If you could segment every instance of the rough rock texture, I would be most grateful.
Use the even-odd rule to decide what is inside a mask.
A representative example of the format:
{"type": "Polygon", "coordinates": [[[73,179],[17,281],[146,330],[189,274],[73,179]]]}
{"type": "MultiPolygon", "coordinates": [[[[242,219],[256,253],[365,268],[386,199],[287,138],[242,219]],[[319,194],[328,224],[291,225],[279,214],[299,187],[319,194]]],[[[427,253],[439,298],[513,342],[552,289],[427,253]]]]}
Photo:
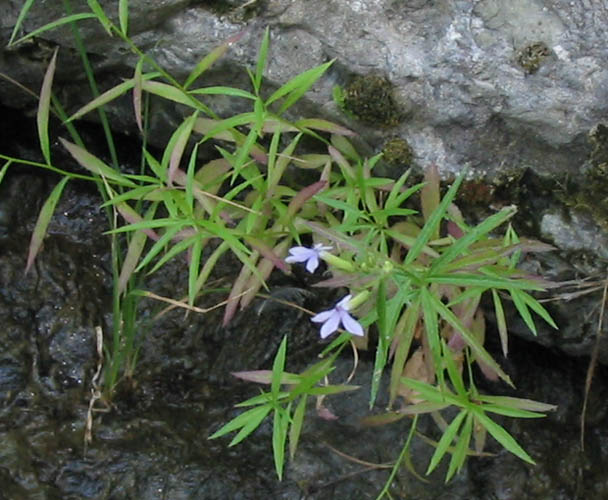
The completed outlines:
{"type": "MultiPolygon", "coordinates": [[[[576,172],[588,152],[586,134],[595,125],[606,118],[608,107],[608,58],[604,29],[608,21],[608,3],[602,0],[593,2],[546,1],[495,1],[322,0],[314,1],[275,0],[259,1],[244,9],[236,2],[138,1],[131,1],[131,34],[135,42],[178,78],[184,76],[200,58],[220,42],[245,29],[247,34],[224,59],[223,72],[231,65],[239,70],[254,63],[262,29],[269,24],[273,33],[268,79],[278,84],[311,67],[333,58],[337,59],[330,76],[322,81],[308,98],[331,113],[337,112],[330,96],[333,83],[347,83],[353,75],[380,74],[393,83],[396,100],[404,112],[404,121],[390,130],[362,129],[374,144],[385,134],[402,135],[411,143],[421,164],[437,162],[443,171],[458,172],[466,163],[492,177],[504,174],[503,165],[515,170],[529,167],[542,174],[576,172]],[[549,50],[535,56],[535,44],[541,44],[549,50]],[[218,13],[219,4],[225,4],[223,13],[218,13]]],[[[4,72],[35,89],[45,66],[44,51],[56,44],[73,48],[71,31],[64,29],[46,34],[32,43],[3,52],[0,66],[4,72]],[[39,59],[38,64],[23,64],[29,58],[39,59]]],[[[131,73],[135,59],[117,38],[109,39],[93,20],[81,22],[87,47],[98,67],[114,77],[131,73]]],[[[29,31],[61,16],[61,3],[32,9],[24,27],[29,31]]],[[[62,50],[58,78],[71,79],[71,90],[87,87],[82,75],[74,83],[79,67],[65,62],[73,57],[70,50],[62,50]]],[[[22,2],[11,1],[8,14],[0,20],[4,39],[8,36],[22,2]]],[[[6,102],[20,93],[3,81],[1,98],[6,102]]],[[[116,2],[103,2],[112,13],[116,2]]]]}

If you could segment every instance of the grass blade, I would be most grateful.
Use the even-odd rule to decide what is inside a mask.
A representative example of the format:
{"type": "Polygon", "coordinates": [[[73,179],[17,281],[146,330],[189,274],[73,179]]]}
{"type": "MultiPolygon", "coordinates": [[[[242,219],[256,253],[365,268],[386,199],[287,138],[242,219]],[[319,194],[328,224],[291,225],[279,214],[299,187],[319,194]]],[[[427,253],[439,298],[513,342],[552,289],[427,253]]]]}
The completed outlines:
{"type": "Polygon", "coordinates": [[[263,406],[251,409],[244,412],[239,415],[223,426],[207,439],[215,439],[244,426],[253,421],[261,422],[269,412],[271,408],[268,406],[263,406]]]}
{"type": "Polygon", "coordinates": [[[95,15],[95,16],[105,29],[109,36],[112,36],[112,23],[103,10],[103,9],[97,0],[86,0],[89,6],[95,15]]]}
{"type": "MultiPolygon", "coordinates": [[[[129,79],[121,83],[101,94],[97,97],[78,110],[66,120],[70,122],[83,116],[89,112],[111,101],[124,94],[136,85],[136,80],[135,79],[129,79]]],[[[159,73],[149,73],[141,76],[142,81],[157,77],[159,73]]]]}
{"type": "Polygon", "coordinates": [[[26,0],[23,6],[20,11],[7,46],[10,47],[13,45],[13,42],[23,23],[27,15],[35,0],[26,0]]]}
{"type": "Polygon", "coordinates": [[[293,415],[289,433],[289,449],[290,457],[293,461],[296,452],[303,423],[303,419],[305,414],[307,398],[305,393],[300,399],[293,415]]]}
{"type": "Polygon", "coordinates": [[[516,211],[515,207],[506,207],[499,212],[489,217],[460,238],[452,245],[448,249],[443,255],[432,264],[432,271],[436,271],[448,263],[459,255],[473,243],[479,241],[481,237],[485,235],[503,223],[514,215],[516,211]]]}
{"type": "Polygon", "coordinates": [[[281,383],[281,379],[284,369],[286,353],[287,343],[287,336],[284,336],[276,355],[273,364],[272,373],[271,390],[271,394],[276,402],[277,398],[278,400],[278,395],[281,383]]]}
{"type": "Polygon", "coordinates": [[[167,181],[168,186],[172,186],[178,168],[184,151],[191,134],[198,112],[196,112],[183,121],[173,134],[168,144],[163,157],[162,165],[165,166],[168,158],[169,167],[167,181]]]}
{"type": "Polygon", "coordinates": [[[473,409],[476,418],[481,425],[506,449],[521,459],[533,465],[536,465],[534,461],[505,429],[492,420],[480,409],[473,409]]]}
{"type": "Polygon", "coordinates": [[[428,297],[430,304],[444,320],[457,330],[476,356],[478,360],[482,361],[498,375],[508,384],[513,388],[513,384],[510,378],[500,367],[496,362],[484,348],[474,335],[467,329],[457,316],[436,297],[429,293],[428,297]]]}
{"type": "Polygon", "coordinates": [[[257,60],[256,70],[253,83],[256,95],[260,95],[259,94],[262,79],[266,64],[269,45],[269,29],[268,26],[265,30],[260,47],[257,60]]]}
{"type": "Polygon", "coordinates": [[[61,26],[77,21],[87,19],[92,19],[96,18],[95,14],[91,13],[81,13],[67,16],[54,21],[47,24],[29,33],[26,36],[22,37],[10,45],[17,45],[21,43],[34,37],[38,37],[43,33],[50,30],[53,30],[61,26]]]}
{"type": "Polygon", "coordinates": [[[275,467],[279,480],[282,480],[284,465],[285,446],[289,421],[289,412],[281,408],[275,409],[273,425],[273,437],[272,442],[275,467]]]}
{"type": "Polygon", "coordinates": [[[136,123],[140,131],[143,135],[142,108],[142,72],[144,59],[142,56],[138,61],[134,72],[133,81],[133,105],[136,123]]]}
{"type": "Polygon", "coordinates": [[[492,290],[492,293],[495,311],[496,320],[503,354],[506,358],[508,354],[508,335],[505,316],[504,311],[500,297],[496,290],[492,290]]]}
{"type": "Polygon", "coordinates": [[[303,95],[307,92],[312,85],[317,81],[333,62],[333,60],[324,64],[306,71],[298,75],[290,80],[271,95],[266,102],[266,106],[287,95],[287,97],[279,109],[277,114],[280,115],[286,111],[290,107],[303,95]]]}
{"type": "Polygon", "coordinates": [[[51,92],[56,63],[58,48],[56,48],[54,52],[44,77],[40,93],[40,98],[37,113],[37,125],[40,147],[47,164],[51,164],[49,139],[48,130],[48,125],[51,97],[51,92]]]}
{"type": "Polygon", "coordinates": [[[129,5],[128,0],[119,0],[118,8],[119,16],[119,23],[122,34],[126,37],[128,36],[129,10],[129,5]]]}
{"type": "Polygon", "coordinates": [[[461,410],[459,414],[454,418],[443,434],[432,457],[426,472],[427,475],[431,473],[437,466],[447,451],[458,431],[462,422],[468,413],[464,410],[461,410]]]}
{"type": "Polygon", "coordinates": [[[271,410],[270,406],[263,406],[259,408],[257,408],[261,411],[255,413],[245,424],[229,444],[230,447],[235,445],[239,443],[255,430],[261,423],[271,410]]]}
{"type": "Polygon", "coordinates": [[[388,349],[390,345],[390,335],[387,326],[386,287],[385,279],[381,279],[378,284],[376,303],[377,323],[379,336],[372,378],[369,407],[373,408],[377,395],[382,374],[388,358],[388,349]]]}
{"type": "Polygon", "coordinates": [[[121,185],[133,188],[138,187],[134,183],[104,163],[96,157],[84,149],[62,138],[58,138],[62,144],[79,164],[86,169],[96,174],[111,180],[121,185]]]}
{"type": "Polygon", "coordinates": [[[463,171],[452,185],[437,208],[432,213],[420,232],[413,247],[409,251],[405,259],[405,264],[409,265],[418,257],[435,232],[446,212],[448,207],[453,200],[467,171],[463,171]]]}
{"type": "Polygon", "coordinates": [[[227,51],[230,46],[238,41],[242,37],[244,32],[241,32],[230,38],[222,44],[214,49],[200,60],[187,78],[184,84],[184,91],[217,60],[227,51]]]}
{"type": "Polygon", "coordinates": [[[51,218],[55,209],[57,203],[60,198],[64,188],[69,179],[68,177],[64,177],[54,188],[42,207],[37,220],[30,242],[25,272],[27,274],[31,267],[40,249],[48,227],[51,218]]]}
{"type": "Polygon", "coordinates": [[[4,165],[0,171],[0,184],[1,184],[5,175],[13,161],[12,160],[8,160],[4,165]]]}

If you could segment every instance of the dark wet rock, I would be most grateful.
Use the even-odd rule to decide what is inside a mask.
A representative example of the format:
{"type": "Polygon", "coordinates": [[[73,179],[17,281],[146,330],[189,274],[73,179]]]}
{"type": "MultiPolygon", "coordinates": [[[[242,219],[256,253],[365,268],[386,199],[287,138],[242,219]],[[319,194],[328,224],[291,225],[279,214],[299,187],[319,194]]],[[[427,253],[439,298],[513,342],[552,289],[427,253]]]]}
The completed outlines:
{"type": "MultiPolygon", "coordinates": [[[[60,213],[40,256],[35,275],[24,277],[22,269],[30,221],[23,219],[10,244],[0,256],[3,317],[7,317],[0,369],[3,394],[0,423],[3,492],[10,498],[195,498],[199,499],[246,498],[314,499],[375,497],[389,475],[385,469],[371,469],[341,456],[334,450],[371,463],[390,463],[397,457],[410,429],[407,419],[390,426],[365,428],[359,419],[367,414],[372,362],[363,352],[353,384],[361,385],[361,390],[323,401],[339,420],[320,419],[311,400],[296,459],[287,464],[282,484],[275,479],[271,448],[272,423],[266,421],[247,441],[229,449],[227,437],[208,442],[207,437],[241,411],[232,405],[258,393],[257,387],[220,374],[221,370],[268,368],[277,345],[285,332],[289,338],[289,367],[298,372],[321,348],[314,325],[282,308],[270,308],[258,316],[259,304],[238,315],[229,329],[220,328],[221,311],[186,317],[178,310],[153,319],[163,305],[142,300],[142,348],[135,381],[118,392],[109,412],[94,412],[93,441],[84,452],[83,438],[91,379],[96,362],[92,327],[101,322],[107,329],[109,283],[105,266],[107,251],[98,238],[87,241],[89,210],[90,193],[73,191],[68,198],[75,209],[66,220],[60,213]],[[75,231],[68,239],[62,219],[75,231]]],[[[604,368],[597,372],[587,413],[586,459],[578,457],[578,424],[586,364],[551,354],[519,341],[512,341],[509,363],[504,363],[519,389],[515,392],[489,384],[486,391],[529,397],[559,405],[558,411],[541,420],[519,422],[497,417],[539,463],[533,468],[513,458],[490,439],[488,447],[497,457],[469,460],[462,473],[446,486],[442,480],[448,464],[442,464],[426,484],[416,480],[403,468],[389,489],[394,498],[442,499],[455,498],[573,498],[578,482],[584,499],[605,493],[605,456],[608,381],[604,368]]],[[[159,294],[176,297],[184,293],[187,271],[182,259],[174,259],[166,272],[151,276],[149,286],[159,294]]],[[[411,450],[412,465],[422,474],[434,449],[415,438],[411,450]]],[[[330,381],[343,382],[352,369],[352,358],[340,358],[330,381]]],[[[440,436],[432,420],[422,417],[418,429],[435,440],[440,436]]],[[[382,412],[387,404],[382,391],[373,412],[382,412]]],[[[308,300],[330,303],[334,298],[317,294],[308,300]]],[[[229,261],[221,273],[236,272],[238,268],[229,261]]]]}

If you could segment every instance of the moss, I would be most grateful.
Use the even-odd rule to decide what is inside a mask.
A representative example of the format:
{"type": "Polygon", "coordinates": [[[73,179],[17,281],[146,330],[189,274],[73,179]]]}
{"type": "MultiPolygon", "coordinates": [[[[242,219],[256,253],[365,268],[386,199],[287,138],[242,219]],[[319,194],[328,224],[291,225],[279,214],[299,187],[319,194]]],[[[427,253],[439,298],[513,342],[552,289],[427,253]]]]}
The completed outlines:
{"type": "Polygon", "coordinates": [[[407,167],[411,166],[413,158],[413,150],[407,141],[398,137],[390,139],[384,144],[382,151],[384,161],[390,166],[396,166],[407,167]]]}
{"type": "Polygon", "coordinates": [[[592,148],[588,161],[581,170],[580,175],[576,178],[567,178],[561,181],[557,193],[558,198],[563,202],[566,208],[587,212],[603,230],[608,231],[608,127],[603,124],[598,124],[589,131],[588,138],[592,148]]]}
{"type": "Polygon", "coordinates": [[[372,74],[371,75],[357,76],[344,88],[334,88],[334,98],[340,107],[346,112],[366,124],[384,127],[394,127],[402,120],[403,116],[393,96],[393,85],[384,77],[372,74]]]}
{"type": "Polygon", "coordinates": [[[544,42],[534,42],[524,47],[517,52],[516,57],[518,64],[524,69],[527,74],[534,74],[540,67],[542,62],[551,52],[550,50],[544,42]]]}
{"type": "Polygon", "coordinates": [[[600,123],[591,129],[588,135],[589,141],[593,148],[590,157],[591,165],[597,170],[601,172],[601,178],[605,179],[608,168],[608,127],[605,125],[600,123]]]}

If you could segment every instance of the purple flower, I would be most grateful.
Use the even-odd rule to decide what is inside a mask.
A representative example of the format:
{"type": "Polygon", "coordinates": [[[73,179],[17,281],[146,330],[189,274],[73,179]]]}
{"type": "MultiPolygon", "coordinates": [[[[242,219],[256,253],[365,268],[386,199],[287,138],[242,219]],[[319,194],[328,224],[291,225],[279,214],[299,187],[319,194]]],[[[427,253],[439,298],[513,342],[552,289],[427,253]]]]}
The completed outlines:
{"type": "Polygon", "coordinates": [[[349,302],[352,296],[349,294],[339,301],[333,309],[321,312],[312,317],[311,321],[318,323],[323,323],[320,332],[321,338],[324,339],[328,336],[336,331],[341,323],[344,329],[351,334],[359,336],[363,336],[364,332],[362,327],[359,322],[354,319],[348,312],[349,308],[349,302]]]}
{"type": "Polygon", "coordinates": [[[306,268],[308,272],[313,273],[317,268],[319,264],[319,258],[322,252],[333,249],[331,246],[325,246],[321,244],[315,244],[313,248],[309,248],[300,246],[292,247],[289,251],[290,255],[284,260],[288,263],[306,262],[306,268]]]}

